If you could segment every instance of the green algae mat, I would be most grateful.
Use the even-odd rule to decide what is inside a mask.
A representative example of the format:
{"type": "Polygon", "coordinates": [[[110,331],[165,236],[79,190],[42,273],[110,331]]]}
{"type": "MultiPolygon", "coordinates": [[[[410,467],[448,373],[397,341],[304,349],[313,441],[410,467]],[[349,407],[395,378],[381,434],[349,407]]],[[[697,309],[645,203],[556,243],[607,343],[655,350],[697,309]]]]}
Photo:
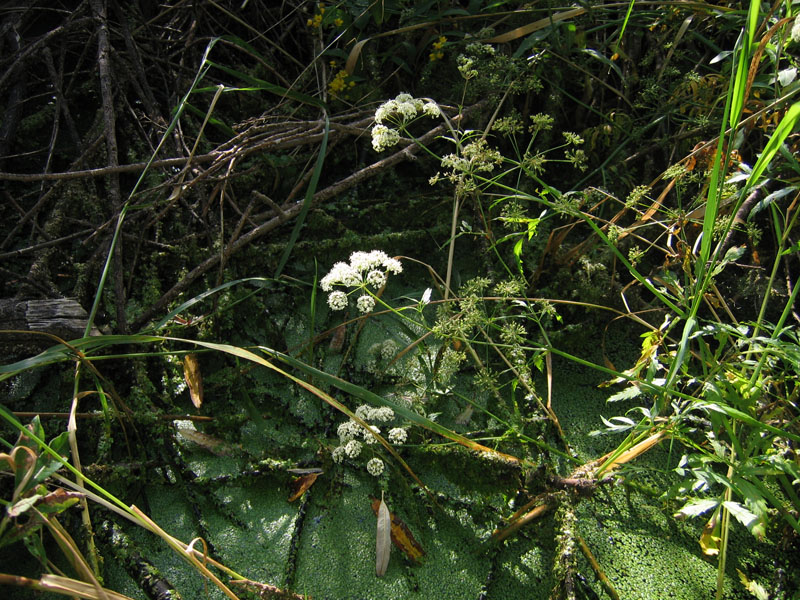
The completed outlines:
{"type": "MultiPolygon", "coordinates": [[[[491,534],[512,511],[520,475],[464,450],[448,447],[423,453],[410,450],[404,456],[433,493],[436,503],[411,484],[400,470],[391,468],[386,503],[410,530],[426,554],[417,565],[394,546],[387,573],[379,579],[375,574],[376,519],[370,500],[380,493],[380,484],[364,470],[345,465],[329,465],[300,499],[290,503],[292,477],[270,462],[248,472],[243,463],[231,457],[217,457],[187,444],[182,452],[197,481],[190,484],[203,521],[201,529],[186,493],[178,484],[152,486],[142,493],[153,520],[185,542],[205,533],[217,559],[250,580],[262,582],[320,599],[471,598],[501,599],[514,598],[548,599],[555,585],[554,566],[563,525],[555,512],[546,513],[503,543],[491,545],[491,534]]],[[[698,545],[699,525],[679,522],[654,497],[631,486],[611,484],[575,502],[574,533],[582,538],[620,598],[713,598],[716,580],[716,563],[703,558],[698,545]]],[[[139,528],[125,528],[160,572],[186,598],[221,597],[169,550],[139,528]]],[[[578,382],[585,374],[567,371],[556,389],[567,434],[590,427],[603,405],[603,395],[578,382]]],[[[775,568],[771,546],[756,544],[746,532],[736,532],[731,565],[751,573],[768,575],[775,568]]],[[[582,551],[575,545],[574,598],[610,598],[582,551]]],[[[241,427],[241,444],[255,453],[259,447],[268,450],[272,443],[285,445],[290,432],[276,432],[271,440],[249,422],[241,427]]],[[[109,569],[108,586],[134,597],[142,595],[124,569],[109,569]]],[[[751,597],[730,575],[725,598],[751,597]]],[[[647,461],[666,460],[666,452],[658,449],[647,461]]],[[[527,485],[533,489],[540,487],[534,480],[527,485]]]]}
{"type": "MultiPolygon", "coordinates": [[[[263,368],[237,366],[232,371],[246,378],[247,386],[234,386],[235,376],[219,373],[206,379],[206,409],[210,413],[220,384],[240,411],[211,420],[154,420],[138,427],[140,442],[155,450],[148,465],[134,461],[87,465],[86,473],[124,501],[143,510],[161,528],[253,583],[228,585],[240,597],[305,597],[336,600],[389,600],[405,598],[504,599],[591,598],[688,599],[713,597],[716,587],[717,561],[703,556],[698,541],[703,524],[672,518],[677,507],[657,498],[674,480],[672,448],[657,446],[637,460],[635,468],[587,491],[564,486],[544,468],[521,469],[485,452],[472,451],[443,439],[397,444],[400,455],[424,486],[384,452],[385,469],[377,477],[365,469],[368,444],[361,455],[332,461],[331,450],[345,417],[318,399],[263,368]],[[405,544],[393,545],[386,574],[376,577],[376,499],[382,495],[394,517],[414,540],[421,555],[412,556],[405,544]],[[548,506],[503,540],[495,540],[513,513],[538,496],[548,506]],[[316,476],[302,495],[297,486],[312,472],[316,476]]],[[[92,510],[98,548],[104,557],[105,587],[134,598],[221,598],[226,597],[156,536],[100,508],[92,510]]],[[[553,407],[570,443],[573,460],[544,451],[530,456],[532,462],[548,460],[566,474],[572,466],[594,460],[617,445],[613,436],[589,436],[610,413],[598,374],[558,359],[553,366],[553,407]]],[[[793,569],[797,556],[776,554],[774,544],[759,543],[742,528],[733,527],[724,598],[751,598],[740,579],[771,581],[782,574],[788,587],[798,581],[793,569]]],[[[376,369],[374,344],[386,336],[379,319],[364,328],[355,357],[367,370],[376,369]]],[[[439,402],[435,420],[467,433],[462,402],[439,402]]],[[[486,422],[484,430],[470,433],[476,440],[493,445],[497,423],[486,422]]],[[[21,559],[6,548],[1,558],[7,572],[21,559]]],[[[5,588],[7,598],[31,598],[24,588],[5,588]]],[[[376,381],[374,392],[391,396],[396,387],[376,381]]],[[[331,354],[328,366],[334,370],[343,357],[331,354]]],[[[38,386],[51,387],[55,383],[44,376],[38,386]]],[[[343,395],[339,399],[355,411],[354,402],[343,395]]],[[[18,381],[35,390],[36,382],[18,381]]]]}

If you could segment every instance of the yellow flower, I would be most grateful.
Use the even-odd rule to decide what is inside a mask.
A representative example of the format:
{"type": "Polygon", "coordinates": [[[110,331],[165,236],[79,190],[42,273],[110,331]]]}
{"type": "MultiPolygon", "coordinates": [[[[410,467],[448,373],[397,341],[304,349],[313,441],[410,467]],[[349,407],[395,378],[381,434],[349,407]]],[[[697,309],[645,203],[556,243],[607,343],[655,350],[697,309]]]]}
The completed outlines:
{"type": "Polygon", "coordinates": [[[440,36],[437,41],[432,44],[432,51],[429,55],[430,62],[443,59],[444,55],[442,49],[446,41],[446,36],[440,36]]]}
{"type": "Polygon", "coordinates": [[[337,17],[334,21],[334,25],[337,27],[341,27],[342,26],[344,22],[342,18],[337,17]]]}
{"type": "Polygon", "coordinates": [[[322,22],[324,12],[325,12],[324,6],[321,3],[318,8],[319,13],[314,15],[314,17],[307,20],[307,26],[315,29],[319,28],[322,22]]]}
{"type": "Polygon", "coordinates": [[[346,70],[342,69],[334,77],[328,85],[329,94],[336,96],[345,91],[346,87],[354,87],[355,82],[346,80],[350,76],[346,70]]]}

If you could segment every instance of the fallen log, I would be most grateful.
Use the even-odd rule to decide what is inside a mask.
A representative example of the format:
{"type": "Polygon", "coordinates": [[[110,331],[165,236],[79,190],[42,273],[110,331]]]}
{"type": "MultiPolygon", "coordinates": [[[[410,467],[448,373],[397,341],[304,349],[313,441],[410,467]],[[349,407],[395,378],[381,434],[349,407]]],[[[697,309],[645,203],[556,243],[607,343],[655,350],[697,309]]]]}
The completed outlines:
{"type": "MultiPolygon", "coordinates": [[[[0,299],[0,348],[6,353],[31,353],[53,345],[57,342],[48,336],[38,335],[34,332],[47,333],[67,341],[83,337],[88,321],[88,314],[76,299],[66,298],[37,300],[0,299]]],[[[90,335],[102,335],[97,327],[93,326],[90,335]]]]}

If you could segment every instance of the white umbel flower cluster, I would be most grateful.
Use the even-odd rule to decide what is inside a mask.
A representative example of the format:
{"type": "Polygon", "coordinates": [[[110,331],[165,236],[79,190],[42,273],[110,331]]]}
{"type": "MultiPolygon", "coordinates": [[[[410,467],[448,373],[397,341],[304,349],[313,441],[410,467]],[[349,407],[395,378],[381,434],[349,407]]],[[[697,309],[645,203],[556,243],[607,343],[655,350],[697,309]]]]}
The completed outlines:
{"type": "Polygon", "coordinates": [[[404,428],[396,427],[390,430],[388,436],[389,441],[395,444],[400,444],[404,443],[407,439],[407,432],[404,428]]]}
{"type": "Polygon", "coordinates": [[[371,132],[372,142],[373,147],[376,152],[381,152],[385,149],[398,143],[400,139],[400,134],[396,129],[390,128],[384,125],[379,124],[374,126],[371,132]]]}
{"type": "MultiPolygon", "coordinates": [[[[387,406],[375,407],[368,405],[360,405],[355,411],[355,415],[367,423],[367,428],[351,419],[340,424],[337,429],[340,444],[332,452],[332,458],[335,463],[342,463],[346,458],[354,459],[360,456],[365,445],[372,446],[377,444],[376,434],[381,435],[381,428],[371,423],[387,423],[395,419],[395,412],[387,406]]],[[[407,438],[407,430],[401,427],[391,427],[388,431],[387,439],[394,444],[403,444],[407,438]]],[[[365,464],[369,473],[375,476],[380,475],[384,469],[384,463],[379,457],[373,457],[365,464]]]]}
{"type": "Polygon", "coordinates": [[[414,98],[409,93],[401,93],[395,98],[380,105],[376,111],[375,116],[376,125],[372,128],[372,146],[378,152],[396,144],[400,138],[399,128],[401,130],[418,117],[424,116],[435,118],[441,114],[438,105],[433,101],[414,98]],[[386,121],[399,129],[388,127],[386,121]]]}
{"type": "Polygon", "coordinates": [[[383,461],[379,458],[376,457],[369,460],[366,465],[367,471],[372,475],[376,477],[382,473],[384,469],[384,465],[383,461]]]}
{"type": "Polygon", "coordinates": [[[328,303],[332,310],[342,310],[346,308],[348,303],[347,293],[340,290],[333,290],[334,286],[340,286],[366,292],[359,295],[356,304],[360,312],[367,313],[375,307],[375,298],[368,288],[379,289],[385,285],[389,273],[398,274],[402,271],[402,266],[399,260],[390,257],[384,252],[377,250],[368,252],[355,252],[351,255],[349,263],[341,262],[335,263],[328,274],[323,277],[320,284],[323,291],[329,292],[328,303]]]}

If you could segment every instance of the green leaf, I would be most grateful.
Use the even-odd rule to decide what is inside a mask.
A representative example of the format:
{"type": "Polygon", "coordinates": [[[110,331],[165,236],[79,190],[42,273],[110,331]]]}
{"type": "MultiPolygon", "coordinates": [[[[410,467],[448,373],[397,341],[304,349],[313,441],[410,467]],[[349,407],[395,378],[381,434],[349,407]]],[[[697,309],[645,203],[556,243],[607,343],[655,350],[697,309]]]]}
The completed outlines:
{"type": "Polygon", "coordinates": [[[750,580],[741,570],[737,569],[740,581],[747,591],[752,595],[759,600],[768,600],[770,596],[768,591],[760,584],[753,580],[750,580]]]}
{"type": "MultiPolygon", "coordinates": [[[[249,75],[245,73],[218,63],[208,60],[207,64],[214,67],[251,85],[253,90],[266,91],[282,97],[291,99],[325,109],[327,108],[326,104],[320,100],[311,96],[282,87],[249,75]]],[[[239,88],[226,88],[225,92],[239,91],[239,88]]]]}
{"type": "Polygon", "coordinates": [[[23,514],[31,508],[41,499],[41,495],[37,494],[33,494],[33,495],[23,498],[7,509],[7,514],[9,518],[16,518],[23,514]]]}
{"type": "Polygon", "coordinates": [[[791,254],[800,251],[800,240],[796,242],[791,246],[787,248],[781,252],[780,256],[791,254]]]}
{"type": "MultiPolygon", "coordinates": [[[[27,487],[28,490],[33,486],[43,482],[51,475],[62,467],[62,462],[56,459],[51,455],[43,453],[38,457],[36,464],[34,474],[27,487]]],[[[68,439],[69,433],[64,431],[49,443],[51,449],[63,457],[68,453],[61,450],[66,449],[68,445],[68,439]]]]}
{"type": "Polygon", "coordinates": [[[609,397],[606,401],[608,403],[632,399],[637,397],[641,395],[642,391],[637,385],[632,385],[616,393],[609,397]]]}
{"type": "Polygon", "coordinates": [[[716,508],[721,502],[717,499],[699,499],[695,498],[686,503],[679,511],[674,514],[674,517],[681,520],[690,517],[695,517],[716,508]]]}
{"type": "Polygon", "coordinates": [[[765,525],[759,517],[742,505],[737,502],[731,501],[726,501],[722,504],[727,510],[759,540],[763,541],[765,534],[765,525]]]}

